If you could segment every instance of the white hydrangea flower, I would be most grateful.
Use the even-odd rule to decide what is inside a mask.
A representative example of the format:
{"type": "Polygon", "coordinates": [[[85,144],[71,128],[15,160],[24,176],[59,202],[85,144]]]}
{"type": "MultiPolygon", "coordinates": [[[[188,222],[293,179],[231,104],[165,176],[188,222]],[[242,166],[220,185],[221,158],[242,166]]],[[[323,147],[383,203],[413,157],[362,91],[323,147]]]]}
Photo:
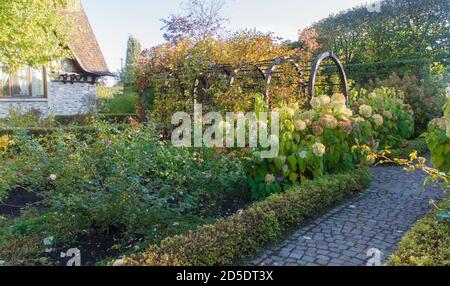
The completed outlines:
{"type": "Polygon", "coordinates": [[[335,93],[331,98],[331,102],[343,104],[345,105],[346,103],[346,99],[344,95],[340,93],[335,93]]]}
{"type": "Polygon", "coordinates": [[[388,120],[392,120],[393,118],[393,116],[391,112],[389,111],[384,111],[383,114],[384,118],[386,118],[388,120]]]}
{"type": "Polygon", "coordinates": [[[319,97],[320,103],[321,101],[321,106],[323,107],[331,103],[331,99],[330,97],[326,95],[323,95],[319,97]]]}
{"type": "Polygon", "coordinates": [[[314,110],[315,109],[319,108],[323,105],[320,104],[322,104],[320,98],[316,97],[315,97],[311,99],[310,104],[314,110]]]}
{"type": "Polygon", "coordinates": [[[315,116],[316,116],[316,112],[314,110],[310,110],[306,112],[305,112],[302,114],[301,114],[300,118],[305,121],[305,120],[309,120],[307,121],[312,122],[315,116]]]}
{"type": "Polygon", "coordinates": [[[296,120],[294,123],[296,130],[297,131],[302,131],[306,130],[307,126],[305,122],[302,120],[296,120]]]}
{"type": "Polygon", "coordinates": [[[372,115],[372,111],[373,113],[372,107],[367,105],[361,105],[359,109],[360,114],[364,117],[366,118],[370,118],[372,115]]]}
{"type": "Polygon", "coordinates": [[[335,110],[333,111],[340,112],[341,112],[347,108],[347,106],[343,103],[334,101],[331,103],[331,107],[335,110]]]}
{"type": "Polygon", "coordinates": [[[377,126],[382,126],[384,123],[384,119],[380,114],[377,114],[373,115],[373,117],[374,121],[377,126]]]}
{"type": "Polygon", "coordinates": [[[323,157],[323,156],[326,152],[326,146],[321,143],[317,143],[312,146],[312,147],[314,155],[318,156],[319,157],[323,157]]]}
{"type": "Polygon", "coordinates": [[[269,185],[274,183],[276,182],[276,178],[275,176],[271,174],[267,174],[265,177],[265,183],[269,185]]]}
{"type": "Polygon", "coordinates": [[[338,123],[337,119],[332,115],[328,114],[324,114],[320,119],[320,124],[323,128],[334,129],[337,127],[338,123]]]}

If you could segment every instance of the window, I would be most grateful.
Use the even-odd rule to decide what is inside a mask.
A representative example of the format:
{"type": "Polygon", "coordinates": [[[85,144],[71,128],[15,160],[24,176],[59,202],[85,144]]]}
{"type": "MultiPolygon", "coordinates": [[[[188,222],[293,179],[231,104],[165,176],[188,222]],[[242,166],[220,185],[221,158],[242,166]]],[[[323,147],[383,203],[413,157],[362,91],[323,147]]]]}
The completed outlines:
{"type": "Polygon", "coordinates": [[[33,69],[29,67],[25,67],[15,75],[11,75],[0,68],[0,97],[30,97],[41,98],[46,97],[46,72],[45,68],[37,69],[33,69]]]}

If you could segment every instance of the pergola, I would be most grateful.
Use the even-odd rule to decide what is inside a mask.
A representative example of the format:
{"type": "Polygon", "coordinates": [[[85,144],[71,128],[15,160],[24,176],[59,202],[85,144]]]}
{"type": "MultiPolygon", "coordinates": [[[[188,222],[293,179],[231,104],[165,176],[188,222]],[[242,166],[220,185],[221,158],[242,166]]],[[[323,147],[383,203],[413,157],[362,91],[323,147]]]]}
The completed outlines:
{"type": "MultiPolygon", "coordinates": [[[[314,98],[317,87],[326,87],[339,86],[341,91],[348,100],[348,81],[342,64],[332,51],[321,53],[310,62],[305,63],[301,57],[280,57],[272,60],[268,60],[245,64],[235,67],[229,65],[219,64],[213,64],[203,70],[193,81],[191,86],[186,86],[182,84],[178,74],[172,71],[168,70],[163,74],[160,77],[163,82],[167,82],[173,80],[175,84],[182,92],[189,90],[189,94],[194,103],[204,103],[205,97],[210,98],[209,89],[220,80],[224,89],[231,89],[234,85],[247,80],[252,80],[252,84],[245,84],[243,88],[257,91],[264,95],[267,105],[271,107],[271,87],[276,86],[276,78],[284,75],[284,71],[280,67],[284,65],[290,66],[293,73],[291,75],[299,89],[299,94],[307,95],[309,99],[314,98]],[[339,83],[332,83],[329,79],[337,73],[339,77],[339,83]],[[202,92],[207,96],[199,96],[202,92]],[[330,63],[323,63],[328,60],[330,63]]],[[[145,95],[147,92],[144,90],[143,95],[145,104],[146,100],[145,95]]]]}

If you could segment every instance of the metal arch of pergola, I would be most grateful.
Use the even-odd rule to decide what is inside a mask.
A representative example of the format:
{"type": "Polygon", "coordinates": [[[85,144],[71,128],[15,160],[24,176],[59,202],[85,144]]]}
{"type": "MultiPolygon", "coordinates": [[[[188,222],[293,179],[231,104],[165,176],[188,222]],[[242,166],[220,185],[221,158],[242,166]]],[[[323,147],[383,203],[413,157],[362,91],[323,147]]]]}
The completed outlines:
{"type": "Polygon", "coordinates": [[[191,87],[187,87],[182,84],[177,74],[169,70],[161,77],[165,82],[172,77],[183,94],[185,90],[190,90],[189,94],[194,103],[198,103],[198,96],[201,89],[207,92],[212,85],[217,76],[221,76],[229,89],[239,80],[244,79],[250,75],[264,82],[265,87],[263,92],[266,101],[269,106],[271,97],[270,89],[273,79],[277,74],[281,65],[288,64],[292,67],[296,74],[294,78],[296,78],[300,87],[305,90],[310,100],[315,96],[315,87],[322,86],[339,85],[341,91],[348,101],[348,83],[345,71],[342,64],[333,52],[329,51],[321,54],[314,58],[311,65],[300,65],[302,57],[280,57],[272,60],[262,61],[246,64],[236,67],[220,64],[214,64],[207,68],[198,76],[194,80],[191,87]],[[334,75],[336,69],[339,76],[340,84],[317,84],[316,82],[319,77],[329,77],[332,75],[319,75],[319,69],[328,67],[332,69],[334,75]],[[331,60],[332,64],[323,64],[324,60],[331,60]]]}

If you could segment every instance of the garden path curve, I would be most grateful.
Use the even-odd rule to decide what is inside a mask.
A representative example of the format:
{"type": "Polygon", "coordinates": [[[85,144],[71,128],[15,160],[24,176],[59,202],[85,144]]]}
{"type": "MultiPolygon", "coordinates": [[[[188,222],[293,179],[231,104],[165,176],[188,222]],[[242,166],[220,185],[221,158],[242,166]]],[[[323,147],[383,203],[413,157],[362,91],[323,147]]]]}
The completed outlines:
{"type": "Polygon", "coordinates": [[[316,220],[297,229],[283,242],[269,248],[252,261],[250,265],[277,266],[364,266],[369,262],[368,249],[378,249],[381,253],[381,263],[386,262],[390,255],[396,251],[398,243],[410,228],[431,209],[430,199],[438,199],[442,196],[438,190],[421,191],[421,187],[426,175],[421,173],[409,174],[401,167],[394,166],[373,167],[374,178],[370,185],[353,200],[335,208],[316,220]]]}

